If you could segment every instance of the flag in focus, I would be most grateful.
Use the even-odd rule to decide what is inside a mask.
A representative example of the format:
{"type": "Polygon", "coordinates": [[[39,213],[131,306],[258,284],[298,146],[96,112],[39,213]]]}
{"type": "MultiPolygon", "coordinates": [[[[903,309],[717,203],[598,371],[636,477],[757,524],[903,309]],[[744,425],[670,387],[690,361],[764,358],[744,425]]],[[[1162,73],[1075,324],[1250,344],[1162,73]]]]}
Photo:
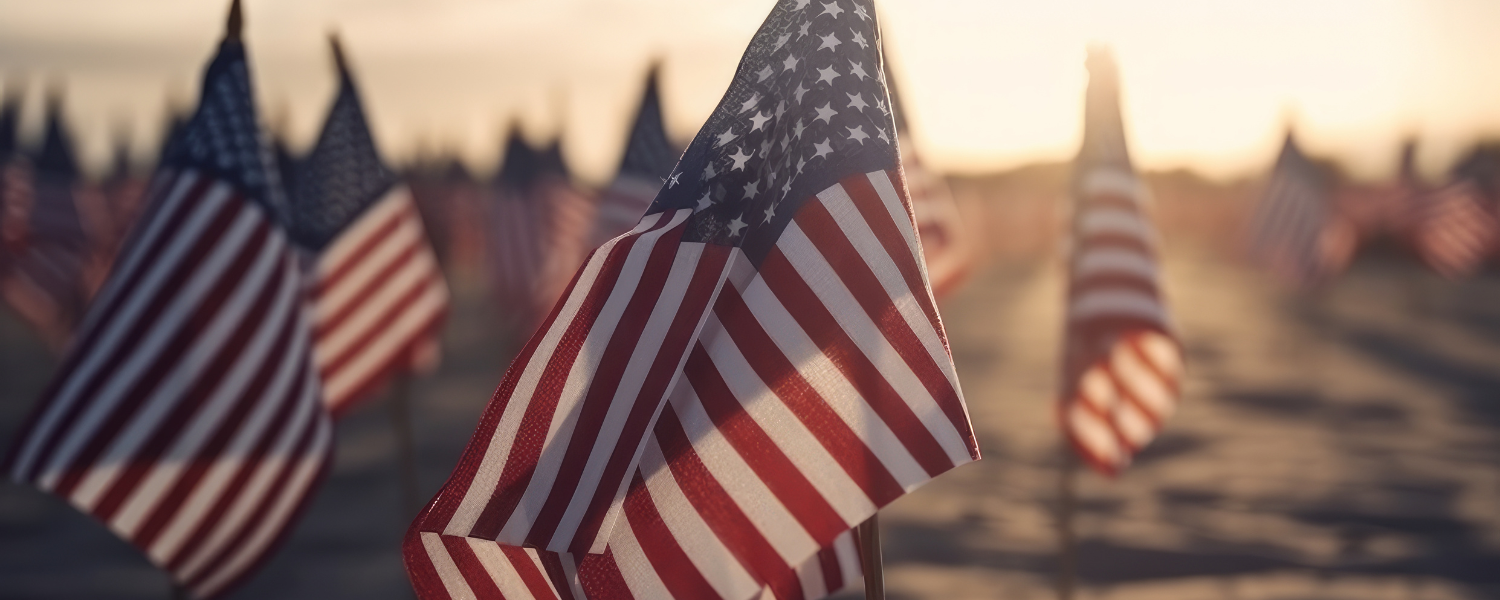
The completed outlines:
{"type": "Polygon", "coordinates": [[[850,531],[891,501],[945,471],[979,456],[925,272],[900,168],[873,7],[869,1],[779,2],[749,45],[729,89],[636,227],[593,251],[559,302],[510,367],[449,482],[414,522],[404,546],[408,571],[421,598],[477,597],[816,598],[837,590],[857,574],[850,531]]]}
{"type": "Polygon", "coordinates": [[[1062,395],[1059,410],[1062,427],[1074,450],[1097,472],[1114,476],[1153,439],[1178,403],[1183,359],[1161,294],[1157,234],[1149,213],[1149,192],[1133,168],[1124,136],[1119,99],[1118,71],[1111,55],[1101,48],[1090,48],[1087,64],[1089,73],[1083,145],[1074,166],[1072,194],[1074,199],[1062,395]]]}
{"type": "Polygon", "coordinates": [[[659,87],[659,67],[653,67],[647,78],[645,90],[632,126],[616,177],[600,198],[595,228],[589,248],[597,247],[612,238],[630,231],[645,213],[673,168],[679,155],[668,139],[664,128],[659,87]]]}
{"type": "Polygon", "coordinates": [[[332,455],[330,420],[320,401],[303,308],[303,279],[296,254],[279,224],[285,206],[280,182],[258,124],[236,0],[226,36],[206,72],[198,111],[171,142],[150,189],[147,207],[79,330],[78,338],[4,461],[9,476],[62,497],[144,552],[187,595],[203,598],[220,595],[252,572],[266,557],[294,519],[332,455]]]}
{"type": "Polygon", "coordinates": [[[439,337],[448,305],[448,291],[410,191],[382,161],[373,140],[359,95],[342,49],[336,39],[332,43],[340,86],[319,138],[310,155],[298,162],[290,185],[291,235],[294,241],[315,254],[310,283],[314,363],[322,379],[324,402],[336,417],[386,385],[393,377],[434,369],[440,352],[439,337]]]}

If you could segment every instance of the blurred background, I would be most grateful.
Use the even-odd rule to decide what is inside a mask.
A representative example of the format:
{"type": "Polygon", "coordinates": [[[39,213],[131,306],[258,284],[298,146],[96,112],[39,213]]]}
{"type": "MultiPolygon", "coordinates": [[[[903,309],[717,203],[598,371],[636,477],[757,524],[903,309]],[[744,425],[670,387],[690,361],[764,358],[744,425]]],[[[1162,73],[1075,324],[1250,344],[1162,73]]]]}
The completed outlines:
{"type": "MultiPolygon", "coordinates": [[[[1166,291],[1189,362],[1181,410],[1122,477],[1079,479],[1078,578],[1082,598],[1500,598],[1500,281],[1494,231],[1500,130],[1500,5],[1486,0],[1114,1],[884,0],[880,4],[888,64],[907,122],[903,150],[937,200],[916,207],[957,366],[985,460],[938,479],[882,513],[889,593],[894,598],[1045,598],[1054,596],[1059,439],[1054,410],[1063,332],[1070,163],[1082,139],[1088,44],[1107,43],[1119,64],[1123,120],[1134,163],[1152,192],[1166,291]],[[1251,251],[1255,213],[1276,200],[1274,170],[1289,131],[1314,166],[1322,200],[1349,240],[1313,281],[1260,267],[1251,251]],[[1463,221],[1491,223],[1458,261],[1425,239],[1451,237],[1425,198],[1464,181],[1469,187],[1463,221]]],[[[771,1],[248,0],[246,35],[262,119],[289,161],[312,146],[337,86],[326,46],[329,31],[339,31],[384,159],[410,183],[454,295],[439,369],[409,383],[421,498],[430,497],[450,471],[490,394],[533,324],[499,287],[493,207],[520,169],[552,173],[587,204],[611,190],[652,65],[657,65],[666,138],[683,148],[715,106],[771,1]]],[[[28,206],[5,203],[4,246],[76,240],[81,289],[96,287],[130,223],[167,131],[192,110],[202,66],[222,33],[223,3],[182,0],[0,0],[0,94],[17,114],[15,139],[0,139],[0,155],[26,156],[40,173],[56,165],[75,215],[66,235],[47,237],[28,206]]],[[[399,451],[387,394],[338,421],[336,466],[280,552],[232,598],[410,598],[398,544],[412,516],[402,500],[399,451]]],[[[0,597],[163,598],[171,593],[165,576],[101,526],[32,487],[0,483],[0,597]]],[[[8,445],[56,366],[67,310],[9,296],[0,317],[0,441],[8,445]]]]}

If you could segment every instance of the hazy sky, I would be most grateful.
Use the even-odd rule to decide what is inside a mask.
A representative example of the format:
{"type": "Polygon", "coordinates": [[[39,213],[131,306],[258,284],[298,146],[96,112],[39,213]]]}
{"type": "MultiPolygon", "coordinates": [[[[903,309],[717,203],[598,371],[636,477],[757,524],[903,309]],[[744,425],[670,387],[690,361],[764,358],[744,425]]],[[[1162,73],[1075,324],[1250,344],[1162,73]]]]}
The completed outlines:
{"type": "MultiPolygon", "coordinates": [[[[947,170],[978,171],[1070,157],[1080,137],[1085,47],[1091,40],[1110,43],[1121,64],[1126,121],[1136,159],[1147,168],[1191,167],[1219,177],[1252,173],[1267,166],[1290,119],[1312,151],[1335,156],[1367,178],[1390,170],[1402,136],[1420,135],[1423,167],[1435,173],[1479,137],[1500,137],[1500,1],[1474,0],[879,0],[882,22],[919,147],[928,163],[947,170]]],[[[309,144],[334,89],[325,40],[331,28],[342,32],[385,153],[397,161],[425,149],[456,148],[479,171],[492,169],[509,121],[518,117],[538,142],[563,129],[568,155],[579,175],[596,182],[611,176],[646,67],[655,56],[664,61],[669,133],[686,142],[718,101],[747,42],[773,2],[766,0],[246,0],[247,35],[264,116],[282,122],[295,146],[309,144]]],[[[92,167],[104,165],[112,135],[127,130],[139,155],[153,153],[166,104],[193,99],[200,70],[221,34],[225,2],[198,0],[0,0],[0,86],[23,80],[35,100],[47,81],[65,81],[69,114],[92,167]]],[[[38,132],[40,102],[28,103],[28,133],[38,132]]]]}

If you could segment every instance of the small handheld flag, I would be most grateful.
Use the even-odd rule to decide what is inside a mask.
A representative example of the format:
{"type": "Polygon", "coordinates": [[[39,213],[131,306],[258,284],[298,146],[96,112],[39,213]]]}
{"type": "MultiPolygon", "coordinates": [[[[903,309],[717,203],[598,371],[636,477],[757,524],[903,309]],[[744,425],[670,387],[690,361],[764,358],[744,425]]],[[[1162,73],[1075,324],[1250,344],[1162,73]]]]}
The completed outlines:
{"type": "Polygon", "coordinates": [[[148,195],[147,207],[80,328],[77,339],[3,463],[10,477],[60,496],[142,551],[188,595],[201,598],[219,596],[255,570],[289,528],[332,456],[331,424],[321,401],[303,309],[303,274],[282,226],[286,208],[280,181],[258,125],[237,2],[233,3],[227,35],[207,69],[198,111],[170,144],[148,195]]]}
{"type": "Polygon", "coordinates": [[[335,416],[342,414],[399,375],[433,369],[439,353],[439,335],[448,304],[448,291],[410,191],[382,161],[374,143],[354,81],[339,42],[334,38],[332,46],[339,77],[339,89],[320,136],[310,155],[299,163],[291,189],[291,235],[297,243],[315,254],[310,287],[315,364],[323,381],[325,403],[335,416]]]}
{"type": "Polygon", "coordinates": [[[1073,252],[1069,259],[1069,285],[1062,399],[1058,409],[1063,429],[1076,452],[1095,470],[1108,475],[1116,474],[1153,438],[1177,405],[1183,360],[1160,291],[1156,233],[1148,211],[1148,191],[1131,165],[1121,119],[1117,73],[1112,57],[1100,49],[1090,49],[1088,64],[1090,78],[1086,106],[1084,142],[1074,166],[1073,252]]]}
{"type": "Polygon", "coordinates": [[[557,598],[606,597],[820,598],[852,579],[851,531],[888,503],[944,472],[979,456],[925,272],[905,189],[882,69],[876,14],[870,0],[782,0],[749,44],[729,89],[635,228],[598,248],[509,369],[449,481],[413,524],[404,545],[408,572],[421,598],[478,597],[557,598]]]}

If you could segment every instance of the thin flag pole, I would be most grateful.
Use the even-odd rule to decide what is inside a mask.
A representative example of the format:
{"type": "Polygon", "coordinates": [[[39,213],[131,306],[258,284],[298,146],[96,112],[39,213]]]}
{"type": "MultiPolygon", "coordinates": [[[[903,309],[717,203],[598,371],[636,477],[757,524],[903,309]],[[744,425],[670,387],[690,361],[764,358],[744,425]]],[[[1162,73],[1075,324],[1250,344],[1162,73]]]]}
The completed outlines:
{"type": "Polygon", "coordinates": [[[403,518],[413,517],[419,512],[421,503],[416,464],[414,435],[411,420],[411,376],[403,375],[395,381],[390,406],[390,419],[397,446],[397,457],[401,488],[403,508],[403,518]]]}
{"type": "Polygon", "coordinates": [[[877,514],[860,524],[857,529],[857,534],[865,586],[865,600],[884,600],[883,563],[881,553],[881,546],[877,514]]]}
{"type": "Polygon", "coordinates": [[[1074,523],[1076,511],[1076,483],[1079,461],[1065,437],[1060,446],[1062,463],[1059,470],[1057,515],[1058,551],[1058,568],[1056,576],[1057,595],[1059,600],[1072,600],[1077,578],[1076,539],[1074,529],[1074,523]]]}

